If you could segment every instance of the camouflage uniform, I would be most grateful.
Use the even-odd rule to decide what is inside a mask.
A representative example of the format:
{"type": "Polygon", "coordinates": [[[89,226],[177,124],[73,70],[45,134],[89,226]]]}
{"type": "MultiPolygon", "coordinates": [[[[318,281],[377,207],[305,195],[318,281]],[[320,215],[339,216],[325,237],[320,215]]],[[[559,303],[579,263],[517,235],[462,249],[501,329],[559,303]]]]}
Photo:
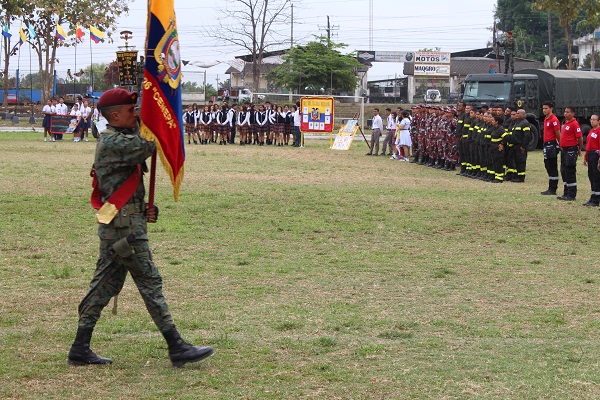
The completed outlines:
{"type": "MultiPolygon", "coordinates": [[[[129,270],[153,320],[161,332],[167,332],[175,327],[162,291],[162,278],[153,262],[148,242],[144,200],[145,190],[142,178],[140,182],[133,196],[110,224],[99,224],[98,233],[100,240],[100,252],[89,291],[79,305],[79,328],[93,328],[98,320],[103,309],[109,302],[111,298],[120,293],[129,270]],[[136,253],[128,257],[121,257],[114,252],[113,246],[116,242],[132,233],[136,238],[131,244],[136,253]]],[[[97,145],[94,165],[98,182],[98,187],[104,201],[109,198],[154,151],[156,146],[154,142],[147,141],[139,135],[139,130],[109,127],[102,132],[97,145]]]]}

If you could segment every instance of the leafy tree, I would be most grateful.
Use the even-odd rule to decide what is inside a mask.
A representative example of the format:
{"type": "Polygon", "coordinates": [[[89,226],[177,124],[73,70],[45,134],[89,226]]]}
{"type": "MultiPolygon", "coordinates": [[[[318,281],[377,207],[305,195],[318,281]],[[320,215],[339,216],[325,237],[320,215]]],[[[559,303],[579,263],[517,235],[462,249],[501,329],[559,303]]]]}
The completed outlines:
{"type": "MultiPolygon", "coordinates": [[[[218,94],[218,92],[212,84],[208,83],[206,85],[206,98],[209,98],[213,96],[217,96],[218,94]]],[[[202,89],[201,91],[203,91],[202,89]]]]}
{"type": "Polygon", "coordinates": [[[43,101],[47,98],[51,91],[52,81],[55,65],[58,61],[56,57],[56,51],[59,46],[72,46],[76,44],[76,40],[73,35],[76,25],[79,24],[87,29],[91,25],[107,33],[105,40],[111,40],[112,30],[118,17],[129,10],[126,0],[106,0],[102,2],[93,2],[62,0],[38,0],[35,4],[35,8],[23,16],[24,23],[31,25],[36,34],[36,38],[29,38],[29,42],[37,53],[43,88],[42,93],[43,101]],[[68,23],[72,30],[68,33],[72,35],[64,43],[59,41],[55,34],[57,24],[64,25],[68,23]]]}
{"type": "Polygon", "coordinates": [[[229,78],[221,82],[219,82],[219,89],[230,89],[231,85],[230,80],[229,78]]]}
{"type": "Polygon", "coordinates": [[[338,50],[348,46],[341,43],[334,43],[325,37],[321,36],[303,46],[297,46],[287,51],[284,57],[284,63],[273,69],[267,78],[282,87],[302,93],[306,90],[316,92],[323,88],[328,88],[333,92],[353,92],[357,84],[357,79],[353,69],[361,66],[353,54],[344,55],[338,50]]]}
{"type": "MultiPolygon", "coordinates": [[[[585,68],[591,68],[592,53],[590,53],[585,56],[583,60],[582,67],[585,68]]],[[[596,52],[595,50],[594,55],[595,69],[600,67],[600,54],[597,50],[596,52]]]]}
{"type": "Polygon", "coordinates": [[[202,86],[198,85],[198,83],[193,81],[184,81],[181,86],[183,92],[202,92],[204,91],[202,86]]]}
{"type": "MultiPolygon", "coordinates": [[[[7,25],[10,28],[13,22],[24,13],[30,13],[34,8],[36,3],[24,0],[0,0],[2,7],[0,10],[0,17],[7,25]]],[[[9,87],[13,87],[14,85],[9,86],[9,68],[11,56],[16,54],[19,38],[14,36],[11,38],[2,37],[4,62],[3,69],[3,77],[2,84],[4,92],[4,105],[7,104],[8,95],[7,97],[9,87]]]]}
{"type": "Polygon", "coordinates": [[[107,66],[105,68],[103,75],[104,91],[114,87],[120,85],[119,76],[118,63],[115,59],[107,66]]]}
{"type": "Polygon", "coordinates": [[[568,59],[568,69],[573,69],[572,56],[572,33],[577,32],[576,28],[578,25],[587,29],[591,26],[597,26],[600,21],[599,12],[600,14],[600,1],[596,0],[535,0],[532,6],[534,10],[543,10],[558,15],[559,19],[559,25],[563,28],[567,45],[568,59]]]}
{"type": "Polygon", "coordinates": [[[289,8],[292,0],[231,0],[223,3],[226,5],[220,11],[222,16],[215,27],[206,31],[206,35],[215,38],[219,42],[229,43],[248,51],[251,56],[253,83],[253,91],[258,92],[260,80],[260,65],[262,65],[263,55],[269,48],[282,45],[288,41],[287,36],[281,34],[279,28],[288,22],[290,17],[289,8]]]}

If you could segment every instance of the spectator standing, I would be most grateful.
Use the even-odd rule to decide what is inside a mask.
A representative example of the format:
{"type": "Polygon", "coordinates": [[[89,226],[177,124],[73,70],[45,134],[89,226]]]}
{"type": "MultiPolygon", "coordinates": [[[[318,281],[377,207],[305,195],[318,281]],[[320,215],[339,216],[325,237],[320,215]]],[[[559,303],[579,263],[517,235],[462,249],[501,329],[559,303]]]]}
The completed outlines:
{"type": "Polygon", "coordinates": [[[391,108],[386,108],[386,116],[387,114],[386,123],[386,136],[383,142],[381,156],[386,155],[386,148],[389,146],[390,153],[388,155],[392,155],[393,147],[395,141],[396,125],[395,117],[392,115],[391,108]]]}
{"type": "Polygon", "coordinates": [[[372,120],[372,132],[369,152],[365,154],[369,156],[375,154],[375,155],[379,154],[379,141],[381,134],[383,130],[383,124],[381,116],[379,114],[379,109],[374,107],[373,112],[374,116],[372,120]]]}
{"type": "Polygon", "coordinates": [[[560,151],[559,143],[560,141],[560,123],[553,111],[554,106],[552,102],[547,101],[543,103],[544,124],[543,139],[543,149],[544,163],[548,176],[549,181],[547,190],[540,193],[543,195],[556,195],[559,180],[558,167],[558,155],[560,151]]]}
{"type": "Polygon", "coordinates": [[[588,176],[591,187],[591,195],[589,201],[583,204],[584,206],[597,207],[600,205],[600,159],[599,155],[600,149],[600,124],[598,115],[595,114],[591,116],[590,121],[592,128],[587,137],[586,144],[586,151],[584,158],[583,165],[588,167],[588,176]]]}
{"type": "Polygon", "coordinates": [[[583,146],[582,132],[579,124],[575,118],[575,108],[572,106],[567,106],[564,113],[565,119],[560,135],[561,161],[560,171],[564,186],[564,190],[563,195],[556,197],[560,200],[567,201],[575,201],[577,193],[577,184],[576,171],[577,159],[581,154],[583,146]]]}

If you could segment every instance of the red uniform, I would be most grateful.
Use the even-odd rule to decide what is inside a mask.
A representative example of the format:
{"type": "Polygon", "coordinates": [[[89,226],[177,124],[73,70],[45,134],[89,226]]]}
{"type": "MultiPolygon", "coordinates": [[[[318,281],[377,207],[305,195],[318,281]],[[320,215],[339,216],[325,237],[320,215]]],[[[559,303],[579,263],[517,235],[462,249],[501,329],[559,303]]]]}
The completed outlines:
{"type": "Polygon", "coordinates": [[[560,147],[563,148],[569,147],[578,146],[578,140],[582,135],[581,129],[579,123],[573,118],[570,122],[565,122],[561,131],[560,140],[560,147]]]}
{"type": "Polygon", "coordinates": [[[555,131],[560,130],[560,123],[557,117],[553,114],[552,114],[544,119],[544,126],[543,141],[545,142],[556,141],[557,139],[555,131]]]}
{"type": "Polygon", "coordinates": [[[589,132],[589,133],[587,137],[586,148],[586,153],[584,156],[584,160],[587,161],[588,159],[588,152],[599,151],[600,151],[600,127],[593,129],[589,132]]]}

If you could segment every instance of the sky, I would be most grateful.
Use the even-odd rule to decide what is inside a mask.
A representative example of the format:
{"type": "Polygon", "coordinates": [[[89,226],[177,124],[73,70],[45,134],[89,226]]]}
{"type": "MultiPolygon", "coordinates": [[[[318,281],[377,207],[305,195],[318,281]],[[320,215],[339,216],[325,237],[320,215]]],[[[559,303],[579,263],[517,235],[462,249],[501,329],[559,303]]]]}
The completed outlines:
{"type": "MultiPolygon", "coordinates": [[[[401,1],[373,0],[373,51],[414,51],[425,48],[438,48],[451,52],[485,47],[492,35],[489,29],[492,25],[495,2],[491,0],[462,0],[458,2],[443,0],[431,0],[422,3],[401,1]]],[[[302,0],[294,3],[294,44],[304,44],[314,39],[314,35],[326,35],[327,17],[329,16],[333,41],[349,45],[342,51],[349,53],[354,50],[369,50],[369,0],[302,0]]],[[[202,60],[229,60],[248,53],[245,50],[216,40],[204,35],[205,30],[217,25],[217,21],[224,18],[222,11],[225,1],[174,0],[180,44],[181,59],[193,61],[202,60]]],[[[95,63],[109,63],[116,58],[115,53],[125,42],[119,38],[119,32],[125,30],[133,31],[133,38],[129,43],[142,51],[146,33],[147,13],[147,0],[135,0],[130,2],[130,12],[120,17],[113,35],[114,43],[91,43],[90,50],[89,33],[85,36],[84,43],[78,46],[76,61],[73,48],[60,48],[57,54],[59,75],[69,67],[73,72],[77,61],[77,70],[90,64],[90,59],[95,63]]],[[[230,66],[222,64],[208,69],[187,66],[183,68],[184,80],[202,81],[206,70],[206,81],[214,86],[228,77],[225,72],[230,66]]],[[[368,80],[387,79],[402,75],[402,63],[375,63],[369,72],[368,80]]],[[[289,38],[286,45],[272,50],[290,47],[291,22],[276,28],[277,32],[289,38]]],[[[21,72],[28,67],[28,51],[23,44],[22,49],[21,72]]],[[[13,30],[18,39],[18,28],[13,26],[13,30]]]]}

